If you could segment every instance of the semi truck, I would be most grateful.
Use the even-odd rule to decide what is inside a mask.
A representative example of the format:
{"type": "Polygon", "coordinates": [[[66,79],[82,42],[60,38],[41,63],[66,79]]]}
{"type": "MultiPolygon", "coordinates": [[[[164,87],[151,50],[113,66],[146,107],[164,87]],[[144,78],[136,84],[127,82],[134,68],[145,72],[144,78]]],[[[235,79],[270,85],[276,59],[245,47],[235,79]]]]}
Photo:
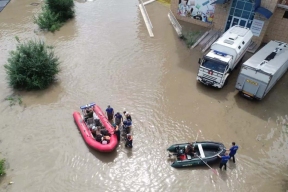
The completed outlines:
{"type": "Polygon", "coordinates": [[[288,68],[288,46],[286,43],[278,41],[271,41],[263,47],[259,51],[246,61],[243,64],[239,73],[235,87],[243,95],[247,97],[252,98],[259,100],[262,100],[266,94],[267,94],[280,78],[284,75],[288,68]]]}
{"type": "Polygon", "coordinates": [[[226,84],[227,84],[228,78],[232,71],[243,57],[248,49],[252,39],[253,35],[250,29],[248,28],[237,25],[235,25],[228,30],[212,44],[209,51],[201,58],[200,58],[198,62],[200,66],[198,71],[197,80],[203,83],[214,87],[221,88],[226,84]]]}

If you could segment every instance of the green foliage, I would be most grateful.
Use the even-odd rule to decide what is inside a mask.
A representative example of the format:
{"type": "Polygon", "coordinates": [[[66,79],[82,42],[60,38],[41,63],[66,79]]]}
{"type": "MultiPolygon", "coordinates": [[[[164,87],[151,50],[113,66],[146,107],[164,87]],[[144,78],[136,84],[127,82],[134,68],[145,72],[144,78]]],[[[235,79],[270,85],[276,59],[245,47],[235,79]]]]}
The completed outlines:
{"type": "Polygon", "coordinates": [[[12,95],[5,98],[6,101],[10,101],[9,102],[10,107],[16,104],[17,102],[20,106],[22,104],[22,100],[21,97],[14,95],[12,95]]]}
{"type": "Polygon", "coordinates": [[[6,160],[2,159],[0,161],[0,176],[4,175],[5,173],[6,175],[5,170],[5,166],[4,168],[5,161],[6,160]]]}
{"type": "Polygon", "coordinates": [[[190,48],[196,41],[201,34],[201,32],[199,31],[195,31],[191,32],[188,32],[183,34],[183,38],[188,48],[190,48]]]}
{"type": "Polygon", "coordinates": [[[41,9],[44,11],[37,16],[39,17],[34,17],[34,23],[39,24],[37,25],[41,28],[39,29],[45,29],[49,31],[53,32],[60,29],[60,28],[63,24],[59,21],[59,14],[57,14],[51,11],[46,7],[48,6],[45,6],[41,9]]]}
{"type": "Polygon", "coordinates": [[[60,29],[60,28],[63,24],[65,22],[70,19],[71,19],[75,16],[74,7],[74,1],[72,0],[46,0],[45,2],[45,6],[42,7],[42,13],[41,13],[36,17],[34,17],[34,23],[38,24],[38,26],[42,29],[46,29],[49,31],[53,32],[60,29]]]}
{"type": "Polygon", "coordinates": [[[65,22],[69,19],[71,19],[73,18],[75,14],[74,9],[74,1],[72,0],[46,0],[46,3],[50,11],[56,13],[59,15],[59,21],[61,22],[65,22]]]}
{"type": "Polygon", "coordinates": [[[45,45],[44,41],[34,41],[30,40],[30,41],[23,43],[18,44],[16,50],[10,52],[10,56],[8,59],[8,64],[4,65],[6,72],[8,76],[8,81],[10,86],[16,89],[35,90],[44,89],[48,87],[55,80],[55,76],[59,73],[59,59],[54,55],[53,48],[45,45]]]}

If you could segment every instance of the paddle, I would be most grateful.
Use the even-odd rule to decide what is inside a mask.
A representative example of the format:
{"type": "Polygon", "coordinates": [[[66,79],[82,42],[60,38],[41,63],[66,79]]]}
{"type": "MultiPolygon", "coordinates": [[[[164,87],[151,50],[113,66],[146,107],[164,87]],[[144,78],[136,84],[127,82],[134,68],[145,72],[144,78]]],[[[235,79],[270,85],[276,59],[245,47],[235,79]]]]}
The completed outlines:
{"type": "MultiPolygon", "coordinates": [[[[195,144],[196,144],[198,137],[200,131],[201,134],[201,130],[198,130],[195,142],[194,143],[195,144]]],[[[192,144],[193,144],[193,143],[192,143],[192,144]]]]}
{"type": "MultiPolygon", "coordinates": [[[[204,164],[210,168],[213,172],[214,173],[218,175],[218,173],[216,169],[214,169],[207,164],[202,158],[195,153],[195,154],[204,164]]],[[[200,129],[197,133],[196,139],[194,143],[195,144],[196,144],[199,132],[201,132],[201,131],[200,129]]]]}
{"type": "Polygon", "coordinates": [[[196,154],[195,154],[201,161],[211,169],[214,173],[218,175],[218,173],[216,169],[214,169],[207,164],[201,157],[196,154]]]}

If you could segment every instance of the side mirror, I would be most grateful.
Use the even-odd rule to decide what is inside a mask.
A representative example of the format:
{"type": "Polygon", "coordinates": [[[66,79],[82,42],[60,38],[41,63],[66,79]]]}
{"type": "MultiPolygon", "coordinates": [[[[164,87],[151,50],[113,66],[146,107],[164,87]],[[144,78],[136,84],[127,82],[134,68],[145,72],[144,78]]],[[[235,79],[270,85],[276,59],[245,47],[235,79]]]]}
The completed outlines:
{"type": "Polygon", "coordinates": [[[200,65],[202,61],[201,57],[200,59],[199,57],[198,64],[200,65]]]}

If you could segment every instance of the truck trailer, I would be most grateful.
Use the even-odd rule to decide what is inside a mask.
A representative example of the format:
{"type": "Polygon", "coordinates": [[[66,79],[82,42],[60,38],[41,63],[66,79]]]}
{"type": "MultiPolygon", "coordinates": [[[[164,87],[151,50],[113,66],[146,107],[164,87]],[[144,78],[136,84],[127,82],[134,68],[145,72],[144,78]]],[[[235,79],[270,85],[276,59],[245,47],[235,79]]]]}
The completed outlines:
{"type": "Polygon", "coordinates": [[[278,41],[271,41],[263,47],[259,51],[246,61],[242,64],[241,70],[238,76],[237,81],[235,86],[237,90],[239,90],[242,95],[259,100],[263,99],[266,94],[267,94],[280,78],[284,75],[288,68],[288,46],[286,43],[278,41]]]}
{"type": "Polygon", "coordinates": [[[236,66],[245,54],[251,42],[253,35],[250,29],[248,28],[237,25],[235,25],[224,33],[218,40],[212,44],[208,53],[204,55],[202,59],[200,58],[198,63],[200,64],[198,73],[197,80],[207,85],[210,85],[214,87],[221,88],[227,83],[227,79],[231,72],[236,66]]]}

